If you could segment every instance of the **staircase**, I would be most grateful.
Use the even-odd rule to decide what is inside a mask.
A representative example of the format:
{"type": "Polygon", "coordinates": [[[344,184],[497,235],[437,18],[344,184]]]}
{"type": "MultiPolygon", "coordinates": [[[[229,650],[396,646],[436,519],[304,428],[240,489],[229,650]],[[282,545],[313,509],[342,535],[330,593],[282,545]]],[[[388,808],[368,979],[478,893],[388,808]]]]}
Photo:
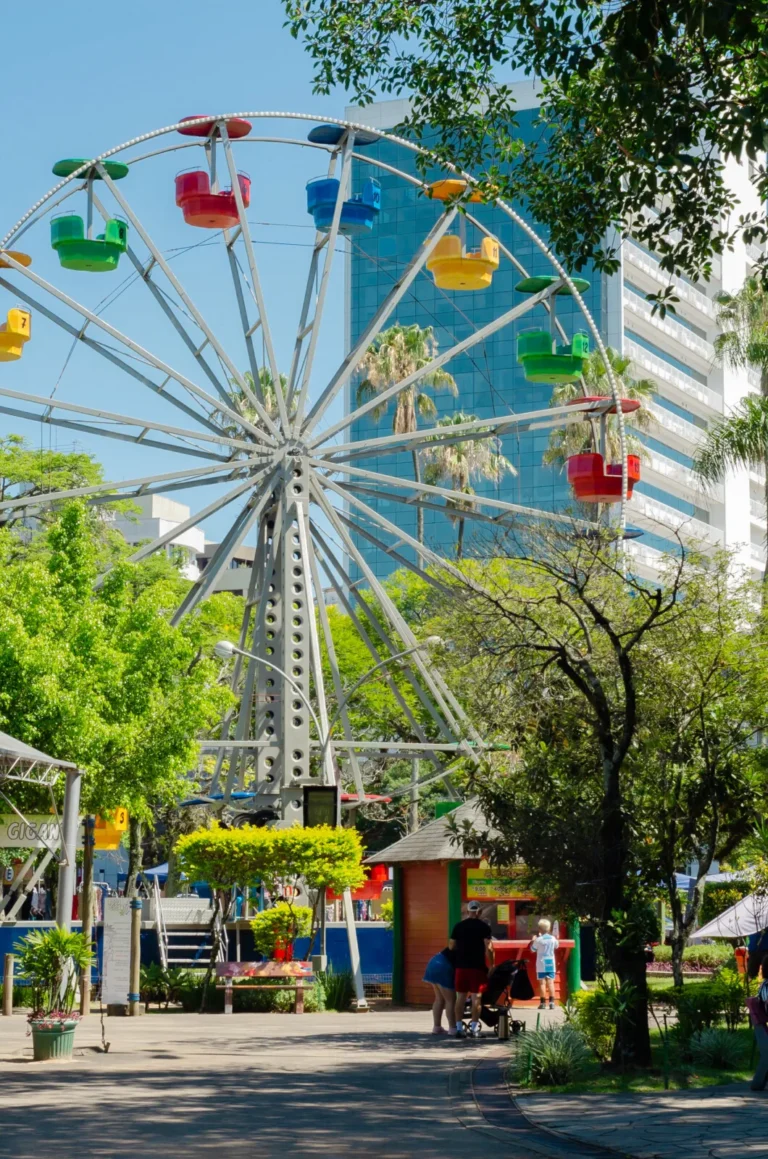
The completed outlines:
{"type": "MultiPolygon", "coordinates": [[[[162,898],[156,878],[150,903],[150,920],[154,923],[157,934],[160,960],[163,968],[206,968],[210,959],[212,940],[211,922],[213,914],[212,901],[195,897],[162,898]]],[[[225,959],[224,943],[220,942],[219,959],[225,959]]]]}

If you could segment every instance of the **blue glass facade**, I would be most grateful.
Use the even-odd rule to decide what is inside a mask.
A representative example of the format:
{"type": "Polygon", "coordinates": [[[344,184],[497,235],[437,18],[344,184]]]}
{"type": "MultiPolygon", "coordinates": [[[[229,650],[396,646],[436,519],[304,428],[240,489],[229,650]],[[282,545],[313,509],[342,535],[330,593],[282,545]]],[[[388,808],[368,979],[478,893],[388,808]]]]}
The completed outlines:
{"type": "MultiPolygon", "coordinates": [[[[372,233],[351,239],[348,293],[350,339],[355,342],[440,215],[442,207],[393,174],[356,161],[353,176],[354,191],[358,193],[365,178],[375,173],[382,186],[382,209],[372,233]]],[[[433,395],[440,416],[457,411],[485,418],[546,408],[551,396],[551,386],[528,383],[516,361],[516,339],[521,330],[548,326],[548,315],[541,306],[452,361],[447,367],[458,385],[458,398],[441,392],[433,395]]],[[[442,352],[524,300],[513,288],[521,276],[504,255],[487,291],[455,292],[436,289],[431,273],[423,270],[388,322],[432,327],[442,352]]],[[[545,430],[505,437],[502,451],[518,471],[516,476],[507,475],[501,483],[475,482],[476,492],[545,510],[560,510],[572,501],[563,472],[541,464],[549,433],[545,430]]],[[[523,231],[497,208],[480,205],[471,207],[475,216],[498,237],[531,274],[551,274],[552,266],[523,231]]],[[[449,555],[453,554],[457,530],[441,512],[429,510],[425,511],[425,542],[432,548],[449,555]]],[[[368,147],[365,154],[415,175],[415,157],[386,140],[368,147]]],[[[370,412],[352,425],[351,437],[358,441],[391,433],[394,408],[391,402],[389,411],[377,423],[370,412]]],[[[379,511],[404,531],[416,536],[416,510],[382,498],[375,502],[379,511]]],[[[413,464],[409,454],[374,457],[359,464],[392,475],[413,478],[413,464]]],[[[558,297],[558,315],[569,336],[585,327],[582,315],[569,297],[558,297]]],[[[382,577],[390,573],[394,564],[384,552],[362,539],[357,544],[376,573],[382,577]]],[[[603,314],[602,279],[588,270],[583,273],[592,282],[585,298],[599,328],[603,314]]],[[[481,233],[467,224],[467,249],[479,249],[481,233]]],[[[531,131],[535,110],[520,113],[521,132],[531,131]]],[[[355,410],[357,380],[351,381],[347,403],[350,411],[355,410]]],[[[472,538],[471,522],[466,535],[472,538]]]]}

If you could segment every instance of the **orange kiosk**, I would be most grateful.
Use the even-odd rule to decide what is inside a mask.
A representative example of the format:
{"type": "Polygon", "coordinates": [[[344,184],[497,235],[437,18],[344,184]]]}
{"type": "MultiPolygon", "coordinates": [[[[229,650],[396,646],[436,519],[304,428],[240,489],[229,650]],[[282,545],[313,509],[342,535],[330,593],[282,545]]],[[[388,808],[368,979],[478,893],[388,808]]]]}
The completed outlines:
{"type": "MultiPolygon", "coordinates": [[[[366,864],[393,867],[393,1000],[414,1005],[430,1005],[434,997],[430,986],[421,980],[429,958],[445,946],[453,926],[467,914],[467,902],[477,899],[482,905],[481,915],[491,927],[494,935],[494,958],[496,963],[513,958],[525,958],[536,997],[531,1004],[539,1003],[534,954],[528,948],[541,916],[551,918],[560,943],[556,958],[555,990],[558,1000],[565,1001],[569,990],[580,986],[580,964],[578,919],[568,924],[557,916],[543,910],[532,895],[522,888],[520,871],[498,872],[477,857],[469,857],[453,837],[452,825],[444,815],[367,859],[366,864]]],[[[479,831],[488,828],[476,802],[470,801],[450,812],[460,830],[467,820],[479,831]]]]}

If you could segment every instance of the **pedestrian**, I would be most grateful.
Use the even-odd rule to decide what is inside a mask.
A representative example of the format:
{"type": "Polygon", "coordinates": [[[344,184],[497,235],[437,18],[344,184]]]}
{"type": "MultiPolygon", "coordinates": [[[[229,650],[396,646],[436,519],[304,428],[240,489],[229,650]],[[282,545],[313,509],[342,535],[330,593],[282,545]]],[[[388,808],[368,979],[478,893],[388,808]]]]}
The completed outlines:
{"type": "Polygon", "coordinates": [[[447,947],[430,959],[426,966],[423,981],[431,985],[434,993],[434,999],[432,1007],[433,1022],[432,1035],[444,1035],[450,1032],[453,1025],[455,1002],[456,996],[455,992],[454,971],[455,953],[447,947]],[[447,1029],[442,1027],[442,1017],[444,1011],[446,1015],[447,1029]]]}
{"type": "Polygon", "coordinates": [[[538,921],[538,934],[534,936],[530,944],[530,949],[536,953],[536,971],[539,982],[540,994],[539,1010],[545,1009],[547,996],[549,997],[549,1010],[555,1010],[555,974],[556,968],[555,953],[560,943],[551,933],[551,922],[547,919],[543,918],[538,921]]]}
{"type": "Polygon", "coordinates": [[[468,916],[454,926],[449,943],[449,949],[455,952],[455,982],[456,994],[454,1012],[455,1024],[448,1033],[458,1037],[464,1037],[464,1012],[467,998],[471,996],[470,1033],[473,1038],[481,1035],[480,1016],[481,1004],[480,991],[487,981],[488,971],[486,957],[491,946],[492,930],[489,924],[482,919],[480,902],[470,901],[468,905],[468,916]]]}

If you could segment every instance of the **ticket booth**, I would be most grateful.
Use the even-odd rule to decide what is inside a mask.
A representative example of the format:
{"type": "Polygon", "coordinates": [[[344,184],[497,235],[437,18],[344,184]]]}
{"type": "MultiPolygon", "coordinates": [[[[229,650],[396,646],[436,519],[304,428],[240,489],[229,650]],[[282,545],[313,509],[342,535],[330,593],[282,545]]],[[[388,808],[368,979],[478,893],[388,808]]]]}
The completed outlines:
{"type": "MultiPolygon", "coordinates": [[[[564,1001],[570,989],[581,987],[578,920],[568,923],[560,916],[543,911],[534,897],[523,889],[520,869],[499,873],[481,859],[465,856],[463,848],[455,843],[446,817],[441,817],[367,859],[369,865],[383,864],[393,868],[393,1000],[416,1005],[432,1004],[432,988],[421,981],[428,958],[445,947],[453,926],[466,915],[468,901],[480,901],[481,915],[493,929],[496,962],[512,957],[525,959],[534,990],[538,993],[534,957],[528,948],[540,917],[549,917],[561,944],[556,957],[556,996],[564,1001]]],[[[460,828],[466,819],[479,829],[487,828],[474,801],[455,808],[452,815],[460,828]]]]}

